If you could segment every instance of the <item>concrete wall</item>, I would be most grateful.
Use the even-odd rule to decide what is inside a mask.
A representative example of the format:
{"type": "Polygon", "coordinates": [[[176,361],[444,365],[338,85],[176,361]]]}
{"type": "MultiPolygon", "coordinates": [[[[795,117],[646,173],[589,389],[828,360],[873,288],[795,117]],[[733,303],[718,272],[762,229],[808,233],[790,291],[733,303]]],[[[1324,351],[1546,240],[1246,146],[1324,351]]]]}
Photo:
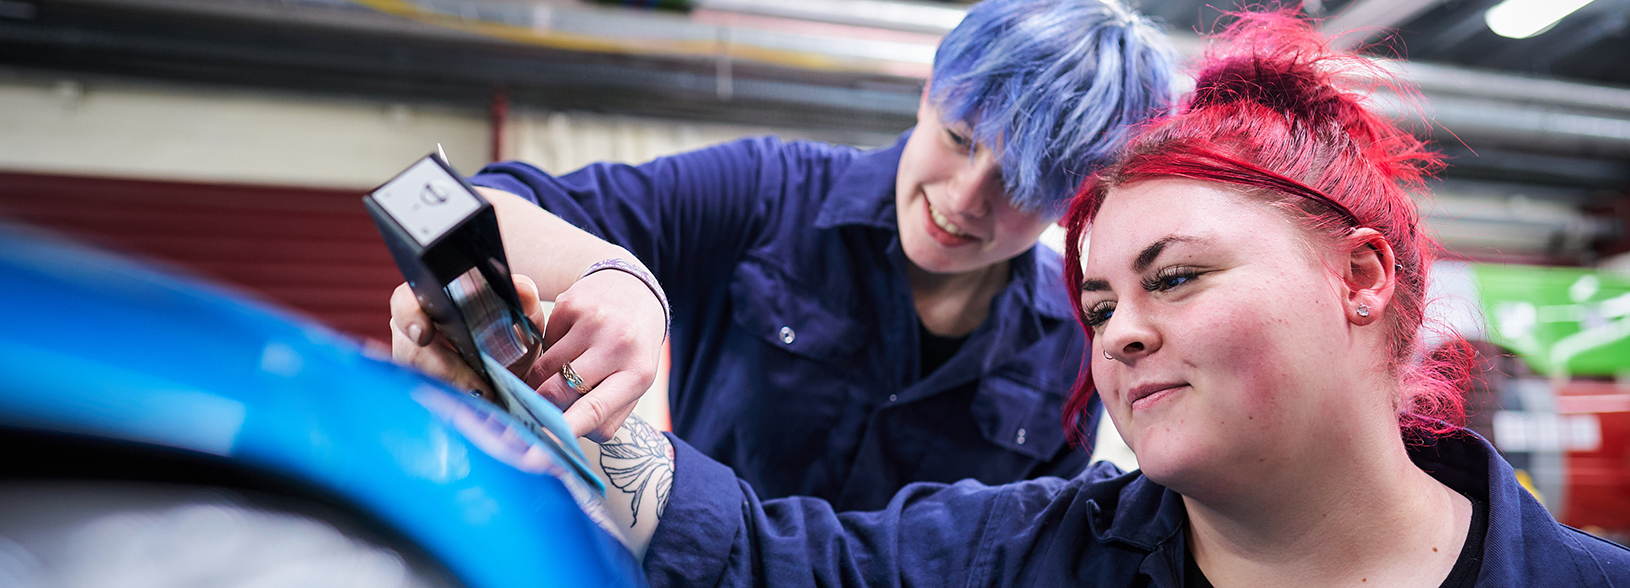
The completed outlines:
{"type": "Polygon", "coordinates": [[[14,75],[0,79],[0,170],[79,175],[340,188],[367,188],[378,184],[441,143],[456,166],[473,168],[484,162],[489,147],[485,112],[432,106],[343,99],[321,99],[278,93],[103,80],[14,75]]]}
{"type": "MultiPolygon", "coordinates": [[[[454,167],[471,174],[490,159],[490,125],[487,110],[353,98],[322,97],[279,92],[0,71],[0,171],[352,189],[370,189],[441,144],[454,167]]],[[[820,133],[801,130],[637,117],[515,109],[505,128],[504,158],[528,160],[551,172],[566,172],[593,161],[639,162],[748,135],[776,134],[788,139],[817,137],[820,133]]],[[[892,139],[894,129],[862,137],[877,145],[892,139]]]]}

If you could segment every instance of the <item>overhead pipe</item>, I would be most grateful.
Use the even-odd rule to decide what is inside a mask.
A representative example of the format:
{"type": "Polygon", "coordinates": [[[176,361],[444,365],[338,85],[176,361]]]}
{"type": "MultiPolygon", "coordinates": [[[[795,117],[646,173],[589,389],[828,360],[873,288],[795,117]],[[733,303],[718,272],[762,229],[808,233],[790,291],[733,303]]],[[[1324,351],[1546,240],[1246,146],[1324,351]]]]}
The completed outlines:
{"type": "Polygon", "coordinates": [[[1433,99],[1445,96],[1460,96],[1485,100],[1538,105],[1560,109],[1573,109],[1589,111],[1615,118],[1630,119],[1630,89],[1470,69],[1431,63],[1386,61],[1383,66],[1397,73],[1403,79],[1419,87],[1424,94],[1433,99]]]}
{"type": "Polygon", "coordinates": [[[1425,95],[1426,103],[1405,102],[1390,92],[1378,92],[1374,96],[1381,111],[1410,127],[1418,136],[1446,143],[1463,143],[1474,150],[1481,148],[1500,148],[1522,151],[1610,159],[1630,159],[1630,117],[1616,117],[1595,113],[1530,104],[1477,99],[1448,95],[1425,95]],[[1429,126],[1410,125],[1424,116],[1429,126]]]}
{"type": "MultiPolygon", "coordinates": [[[[540,2],[534,6],[488,0],[355,0],[358,6],[391,6],[393,14],[424,17],[416,24],[365,11],[335,9],[329,0],[266,0],[225,4],[204,0],[76,0],[88,4],[160,7],[173,11],[218,14],[237,9],[245,17],[300,25],[332,12],[345,17],[326,20],[330,26],[378,29],[392,25],[406,38],[441,38],[456,25],[458,33],[504,45],[554,39],[558,48],[592,51],[599,46],[677,61],[707,61],[714,74],[698,81],[686,72],[645,72],[637,82],[647,86],[666,77],[681,91],[700,89],[729,100],[758,99],[771,103],[830,107],[906,116],[914,111],[918,87],[911,83],[875,85],[888,77],[908,83],[926,77],[936,36],[901,23],[938,10],[933,30],[947,27],[958,11],[913,3],[870,0],[821,0],[831,11],[824,16],[810,15],[809,7],[775,0],[694,0],[698,12],[711,11],[714,16],[618,10],[565,2],[540,2]],[[809,71],[824,81],[814,83],[752,79],[737,65],[750,62],[779,66],[785,71],[809,71]],[[858,38],[852,33],[868,27],[888,35],[858,38]],[[868,85],[845,85],[843,75],[870,81],[868,85]],[[810,19],[802,30],[786,30],[802,18],[810,19]],[[738,18],[717,18],[726,9],[737,10],[738,18]],[[448,14],[474,14],[478,20],[459,20],[448,14]],[[899,11],[873,10],[882,5],[899,11]]],[[[1436,128],[1424,134],[1443,140],[1514,147],[1523,151],[1624,159],[1630,152],[1630,90],[1424,63],[1381,62],[1421,90],[1436,128]]],[[[1173,34],[1175,43],[1192,56],[1201,45],[1195,35],[1173,34]]],[[[1412,114],[1395,100],[1385,100],[1398,115],[1412,114]]],[[[1405,0],[1368,0],[1377,5],[1405,0]]],[[[1435,0],[1406,0],[1420,5],[1435,0]]]]}
{"type": "Polygon", "coordinates": [[[1416,134],[1446,142],[1462,142],[1474,148],[1482,146],[1590,157],[1617,159],[1630,158],[1630,89],[1625,89],[1472,70],[1434,64],[1382,62],[1382,66],[1410,85],[1418,87],[1425,102],[1405,100],[1381,85],[1373,94],[1384,112],[1405,123],[1424,115],[1432,125],[1416,134]]]}

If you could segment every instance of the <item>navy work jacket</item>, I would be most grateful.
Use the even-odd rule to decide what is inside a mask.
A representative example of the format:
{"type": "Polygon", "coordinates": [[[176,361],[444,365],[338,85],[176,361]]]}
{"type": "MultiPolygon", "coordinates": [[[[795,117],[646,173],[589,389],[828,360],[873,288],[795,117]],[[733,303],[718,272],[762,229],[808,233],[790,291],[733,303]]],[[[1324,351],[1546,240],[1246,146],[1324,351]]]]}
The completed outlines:
{"type": "Polygon", "coordinates": [[[674,432],[706,454],[731,467],[763,497],[802,495],[824,498],[844,510],[881,509],[898,489],[914,481],[952,482],[967,478],[998,484],[1045,475],[1071,476],[1085,468],[1089,451],[1068,448],[1061,422],[1062,405],[1082,364],[1084,340],[1063,287],[1060,255],[1039,245],[1012,260],[1011,282],[993,300],[989,316],[950,360],[930,375],[919,374],[919,326],[899,241],[894,192],[905,135],[893,146],[869,152],[824,144],[761,138],[740,140],[639,165],[596,164],[556,178],[524,163],[498,163],[481,170],[471,181],[530,199],[561,218],[635,254],[656,274],[672,303],[670,403],[674,432]]]}
{"type": "MultiPolygon", "coordinates": [[[[1186,513],[1180,496],[1135,472],[1123,475],[1112,465],[1100,461],[1072,480],[1049,478],[991,487],[973,482],[912,485],[894,497],[884,511],[835,514],[827,503],[801,497],[762,501],[726,468],[676,441],[675,479],[666,509],[645,557],[645,569],[654,588],[693,586],[851,586],[1061,587],[1065,586],[1182,588],[1184,579],[1186,513]]],[[[1416,464],[1447,486],[1489,504],[1488,524],[1476,587],[1630,588],[1630,550],[1557,523],[1518,483],[1510,466],[1481,437],[1465,432],[1408,448],[1416,464]]]]}

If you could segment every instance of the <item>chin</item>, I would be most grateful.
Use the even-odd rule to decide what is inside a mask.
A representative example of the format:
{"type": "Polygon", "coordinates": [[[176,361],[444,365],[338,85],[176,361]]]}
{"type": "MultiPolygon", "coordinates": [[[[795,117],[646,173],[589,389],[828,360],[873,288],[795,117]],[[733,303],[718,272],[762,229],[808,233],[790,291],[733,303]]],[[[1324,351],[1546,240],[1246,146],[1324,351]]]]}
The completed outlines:
{"type": "Polygon", "coordinates": [[[926,263],[919,258],[911,260],[919,269],[930,274],[941,275],[953,275],[967,270],[956,267],[952,264],[941,262],[936,262],[931,260],[926,263]]]}
{"type": "Polygon", "coordinates": [[[1194,440],[1167,436],[1162,438],[1147,439],[1137,445],[1145,447],[1142,451],[1135,450],[1140,470],[1152,481],[1183,494],[1189,494],[1185,489],[1194,489],[1196,483],[1212,478],[1212,470],[1222,465],[1216,458],[1222,453],[1207,445],[1194,440]]]}
{"type": "Polygon", "coordinates": [[[1239,447],[1205,443],[1194,440],[1170,440],[1158,450],[1151,450],[1149,456],[1138,454],[1140,468],[1148,479],[1188,498],[1204,502],[1233,500],[1243,493],[1259,492],[1265,480],[1276,479],[1277,460],[1270,454],[1245,452],[1239,447]]]}
{"type": "Polygon", "coordinates": [[[971,268],[961,267],[964,263],[947,255],[945,250],[932,242],[931,238],[925,235],[920,235],[912,239],[908,239],[902,234],[902,251],[910,262],[918,268],[931,274],[954,274],[971,268]]]}
{"type": "Polygon", "coordinates": [[[1153,481],[1169,488],[1179,484],[1186,477],[1185,473],[1193,469],[1193,464],[1189,464],[1179,455],[1170,455],[1165,451],[1137,452],[1138,466],[1145,476],[1153,481]]]}

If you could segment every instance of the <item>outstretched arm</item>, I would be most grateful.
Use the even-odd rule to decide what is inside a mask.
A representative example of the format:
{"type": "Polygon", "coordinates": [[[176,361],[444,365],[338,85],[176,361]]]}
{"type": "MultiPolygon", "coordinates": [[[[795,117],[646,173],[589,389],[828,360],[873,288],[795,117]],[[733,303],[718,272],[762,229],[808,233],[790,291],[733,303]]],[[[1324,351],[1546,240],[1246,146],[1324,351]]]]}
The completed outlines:
{"type": "MultiPolygon", "coordinates": [[[[642,562],[652,587],[700,585],[763,585],[787,588],[832,585],[865,586],[925,586],[998,585],[1035,576],[1037,545],[1089,533],[1084,515],[1059,514],[1058,504],[1073,504],[1071,482],[1055,478],[993,488],[968,480],[953,485],[915,484],[898,493],[886,509],[874,512],[837,514],[828,503],[814,498],[795,497],[760,501],[751,488],[725,467],[635,418],[629,418],[610,440],[600,445],[583,443],[591,464],[607,484],[606,511],[624,534],[625,542],[642,562]]],[[[1111,468],[1085,476],[1096,479],[1119,473],[1111,468]]]]}
{"type": "MultiPolygon", "coordinates": [[[[764,212],[775,203],[765,195],[782,193],[781,189],[763,190],[766,178],[780,178],[793,149],[769,138],[737,141],[633,166],[607,163],[594,164],[558,177],[519,162],[493,164],[471,179],[496,211],[511,274],[533,278],[537,297],[556,303],[546,321],[537,319],[549,347],[530,365],[511,368],[538,392],[563,409],[572,432],[598,440],[609,439],[654,380],[667,327],[658,278],[675,290],[676,303],[698,284],[712,285],[725,278],[744,249],[765,229],[764,212]],[[583,385],[572,387],[560,373],[568,362],[583,385]],[[587,269],[610,266],[586,275],[587,269]]],[[[395,358],[441,376],[434,361],[418,357],[438,339],[407,287],[399,287],[392,301],[395,358]]]]}

